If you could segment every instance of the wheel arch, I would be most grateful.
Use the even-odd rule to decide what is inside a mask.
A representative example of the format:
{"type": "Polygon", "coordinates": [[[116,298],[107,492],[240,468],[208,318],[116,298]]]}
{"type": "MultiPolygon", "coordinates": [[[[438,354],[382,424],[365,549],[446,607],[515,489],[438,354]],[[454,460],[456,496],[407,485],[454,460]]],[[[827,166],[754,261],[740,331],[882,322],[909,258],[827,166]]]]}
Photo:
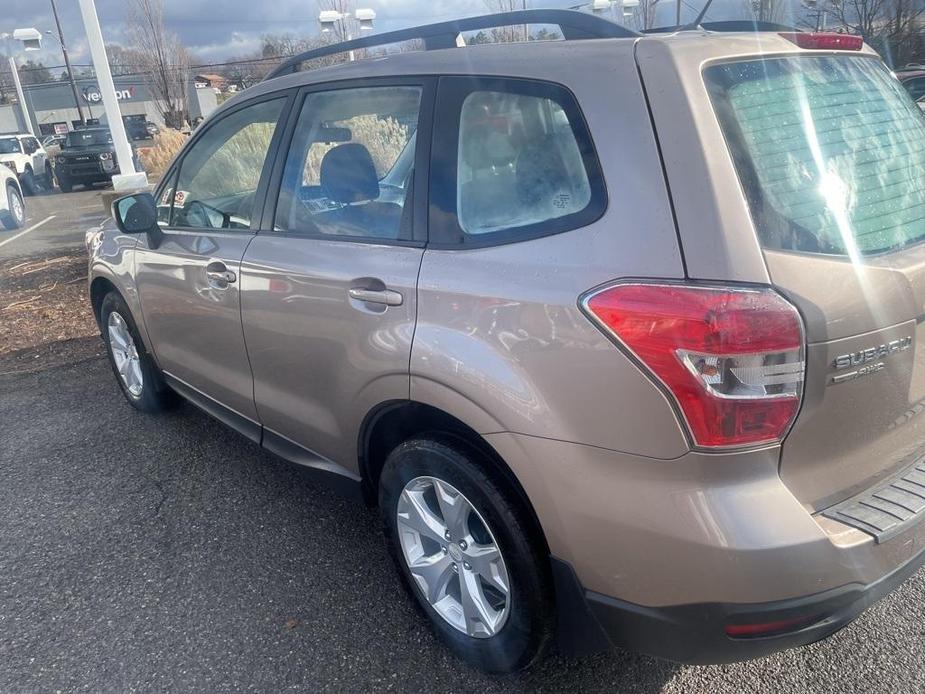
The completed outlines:
{"type": "Polygon", "coordinates": [[[125,298],[113,282],[108,278],[104,276],[97,276],[92,281],[90,285],[90,300],[94,318],[100,330],[102,330],[101,315],[102,302],[107,294],[111,291],[118,293],[125,301],[125,298]]]}
{"type": "Polygon", "coordinates": [[[514,472],[488,441],[474,429],[455,416],[434,406],[411,400],[399,400],[381,404],[367,415],[361,427],[358,441],[359,465],[364,497],[369,504],[375,505],[377,501],[379,478],[387,457],[392,450],[405,441],[416,436],[430,435],[449,439],[473,453],[489,472],[511,492],[515,501],[525,514],[527,520],[548,555],[549,547],[538,516],[526,492],[514,472]]]}

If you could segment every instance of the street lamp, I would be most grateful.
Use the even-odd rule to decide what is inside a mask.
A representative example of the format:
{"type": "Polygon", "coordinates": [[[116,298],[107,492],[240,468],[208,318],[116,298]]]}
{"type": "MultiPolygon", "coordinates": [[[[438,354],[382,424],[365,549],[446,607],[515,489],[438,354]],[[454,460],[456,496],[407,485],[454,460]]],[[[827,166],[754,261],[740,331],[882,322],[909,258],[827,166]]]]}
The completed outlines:
{"type": "MultiPolygon", "coordinates": [[[[318,18],[321,28],[322,33],[328,33],[340,23],[346,40],[352,40],[353,37],[349,31],[347,22],[352,16],[359,24],[360,31],[372,31],[376,14],[373,9],[365,8],[355,9],[353,15],[349,12],[340,12],[336,10],[329,10],[321,11],[318,18]]],[[[352,62],[355,58],[353,49],[349,53],[349,58],[352,62]]]]}
{"type": "MultiPolygon", "coordinates": [[[[21,113],[26,129],[30,135],[35,135],[33,124],[26,105],[25,96],[19,76],[17,64],[14,58],[11,54],[8,60],[18,98],[21,113]]],[[[25,51],[40,50],[41,33],[34,29],[16,29],[11,33],[0,34],[0,39],[21,41],[25,51]]]]}
{"type": "Polygon", "coordinates": [[[602,14],[609,11],[613,15],[616,7],[619,6],[625,23],[632,18],[635,10],[640,5],[639,0],[602,0],[592,0],[591,5],[591,9],[594,14],[602,14]]]}

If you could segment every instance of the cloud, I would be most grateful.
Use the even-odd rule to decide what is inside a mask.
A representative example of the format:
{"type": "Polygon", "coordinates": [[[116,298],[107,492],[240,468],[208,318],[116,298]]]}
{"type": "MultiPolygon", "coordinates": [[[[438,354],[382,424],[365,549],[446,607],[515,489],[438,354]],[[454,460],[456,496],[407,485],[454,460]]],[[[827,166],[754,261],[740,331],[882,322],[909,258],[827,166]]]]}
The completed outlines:
{"type": "MultiPolygon", "coordinates": [[[[225,60],[256,50],[262,35],[288,33],[301,36],[317,34],[318,0],[165,0],[166,23],[192,51],[196,61],[205,62],[225,60]]],[[[382,32],[427,23],[490,12],[491,0],[356,0],[358,5],[376,10],[376,30],[382,32]]],[[[0,18],[0,33],[23,27],[35,27],[43,31],[55,29],[49,2],[34,0],[0,0],[3,8],[0,18]]],[[[73,63],[84,64],[91,62],[76,0],[57,0],[61,21],[73,63]]],[[[126,10],[131,0],[95,0],[105,41],[112,43],[124,43],[126,10]]],[[[41,52],[27,54],[29,58],[54,66],[62,64],[60,48],[49,38],[41,52]]],[[[731,7],[741,16],[744,0],[715,0],[710,16],[727,15],[731,7]]],[[[579,0],[528,0],[527,7],[569,7],[579,0]]],[[[681,0],[685,5],[685,15],[706,0],[681,0]]],[[[674,7],[674,0],[664,0],[666,11],[674,7]]],[[[0,40],[0,53],[5,48],[0,40]]],[[[20,54],[21,61],[27,58],[20,54]]]]}

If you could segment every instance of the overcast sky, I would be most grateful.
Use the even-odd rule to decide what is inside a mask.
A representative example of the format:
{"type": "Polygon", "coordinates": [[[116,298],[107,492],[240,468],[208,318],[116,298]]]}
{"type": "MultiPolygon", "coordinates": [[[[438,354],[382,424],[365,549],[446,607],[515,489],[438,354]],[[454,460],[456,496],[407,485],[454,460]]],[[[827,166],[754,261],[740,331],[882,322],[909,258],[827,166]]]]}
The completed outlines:
{"type": "MultiPolygon", "coordinates": [[[[165,0],[167,23],[192,51],[198,63],[219,61],[249,53],[259,47],[260,35],[288,33],[299,35],[317,34],[317,0],[165,0]]],[[[486,0],[360,0],[359,5],[376,10],[375,31],[385,31],[420,24],[486,13],[486,0]]],[[[34,27],[43,31],[55,29],[49,0],[0,0],[0,34],[24,27],[34,27]]],[[[57,0],[65,37],[74,64],[90,63],[77,0],[57,0]]],[[[95,0],[106,43],[123,43],[127,0],[95,0]]],[[[746,0],[715,0],[711,17],[742,15],[746,0]]],[[[55,66],[62,63],[60,51],[52,41],[46,41],[42,53],[29,53],[28,57],[55,66]]],[[[527,7],[565,7],[576,4],[579,0],[528,0],[527,7]]],[[[701,6],[703,0],[682,0],[686,15],[701,6]]],[[[665,0],[662,8],[671,14],[675,5],[671,0],[665,0]]],[[[13,49],[0,42],[0,52],[13,49]]]]}

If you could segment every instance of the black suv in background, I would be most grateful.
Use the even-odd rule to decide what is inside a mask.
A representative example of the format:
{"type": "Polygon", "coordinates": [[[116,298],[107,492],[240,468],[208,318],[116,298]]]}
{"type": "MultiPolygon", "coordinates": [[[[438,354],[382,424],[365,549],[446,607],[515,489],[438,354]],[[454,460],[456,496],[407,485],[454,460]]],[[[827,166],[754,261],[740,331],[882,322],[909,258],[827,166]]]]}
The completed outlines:
{"type": "MultiPolygon", "coordinates": [[[[99,127],[97,128],[84,128],[69,132],[55,163],[55,174],[62,192],[70,192],[75,184],[82,184],[89,186],[95,183],[103,183],[111,181],[112,176],[120,173],[109,128],[99,127]]],[[[133,152],[133,158],[137,161],[137,155],[133,152]]]]}

